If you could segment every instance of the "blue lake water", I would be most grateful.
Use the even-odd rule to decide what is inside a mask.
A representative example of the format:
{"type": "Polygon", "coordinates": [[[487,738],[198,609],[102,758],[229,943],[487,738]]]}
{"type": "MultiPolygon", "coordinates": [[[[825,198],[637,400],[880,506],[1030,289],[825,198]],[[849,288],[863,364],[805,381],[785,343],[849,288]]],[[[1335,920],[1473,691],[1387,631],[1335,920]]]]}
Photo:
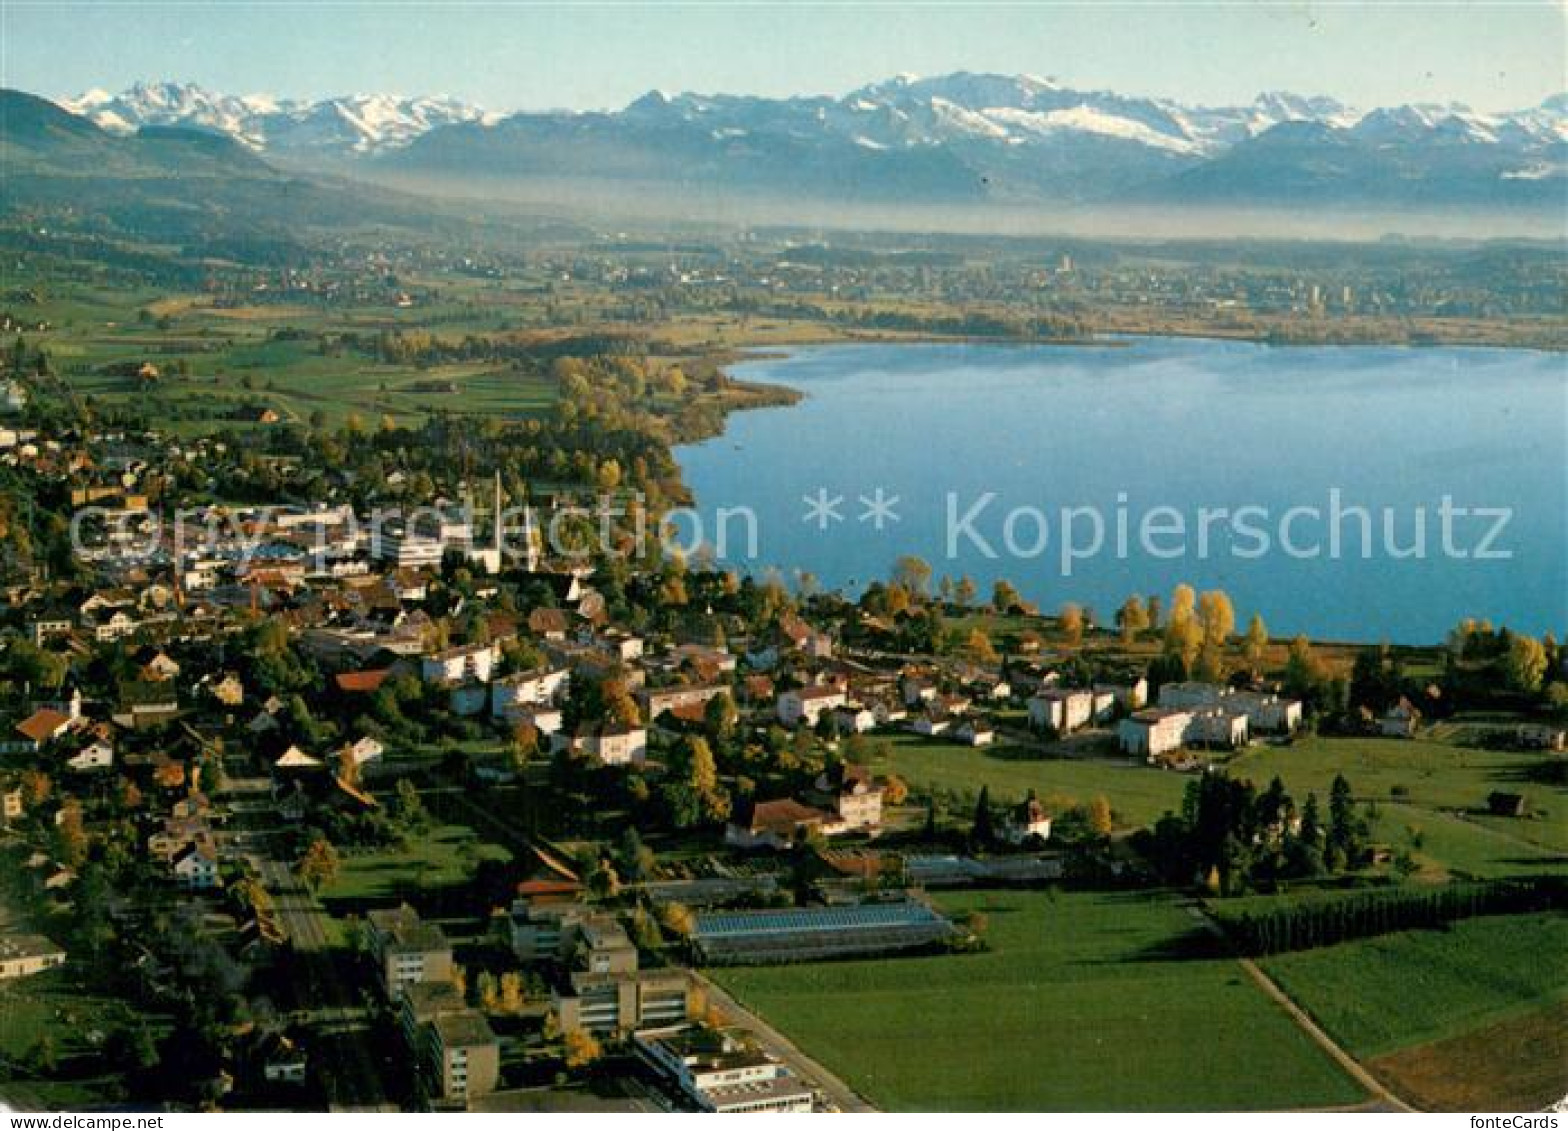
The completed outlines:
{"type": "Polygon", "coordinates": [[[743,518],[728,521],[722,557],[749,570],[810,571],[823,585],[857,591],[905,553],[925,557],[937,577],[969,575],[985,597],[1000,577],[1049,610],[1073,600],[1107,620],[1128,593],[1167,595],[1181,581],[1230,592],[1242,623],[1257,610],[1276,636],[1298,632],[1348,640],[1436,641],[1461,618],[1472,615],[1534,633],[1568,629],[1568,359],[1545,352],[1475,348],[1281,347],[1204,340],[1148,338],[1085,346],[861,345],[807,348],[734,366],[736,377],[791,386],[806,395],[796,406],[735,414],[725,435],[677,452],[709,542],[718,542],[717,509],[747,507],[756,515],[756,554],[748,553],[743,518]],[[826,501],[809,521],[810,498],[826,501]]]}

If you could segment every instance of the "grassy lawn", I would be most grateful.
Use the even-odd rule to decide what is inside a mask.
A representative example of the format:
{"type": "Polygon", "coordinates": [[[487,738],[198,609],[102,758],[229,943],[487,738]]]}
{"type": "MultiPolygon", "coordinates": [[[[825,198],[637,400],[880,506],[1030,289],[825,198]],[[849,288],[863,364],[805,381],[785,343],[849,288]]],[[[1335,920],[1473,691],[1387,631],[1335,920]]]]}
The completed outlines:
{"type": "Polygon", "coordinates": [[[1209,939],[1175,900],[1166,896],[992,892],[957,895],[940,901],[952,913],[980,908],[989,916],[987,953],[715,971],[718,980],[879,1106],[895,1110],[1214,1110],[1279,1109],[1352,1104],[1363,1098],[1360,1092],[1230,960],[1214,956],[1209,939]]]}
{"type": "Polygon", "coordinates": [[[1277,773],[1298,797],[1313,789],[1325,801],[1334,775],[1343,772],[1360,800],[1397,800],[1424,808],[1485,809],[1487,795],[1497,789],[1522,792],[1547,809],[1568,804],[1568,790],[1521,781],[1523,775],[1540,757],[1527,753],[1468,748],[1427,741],[1367,738],[1309,738],[1287,747],[1259,746],[1240,753],[1229,762],[1233,773],[1264,784],[1277,773]]]}
{"type": "Polygon", "coordinates": [[[1265,969],[1340,1042],[1357,1057],[1374,1057],[1419,1044],[1450,1038],[1516,1014],[1539,1009],[1568,998],[1568,915],[1486,916],[1454,923],[1446,930],[1412,931],[1275,956],[1261,962],[1265,969]]]}
{"type": "Polygon", "coordinates": [[[399,848],[360,852],[344,851],[339,875],[320,893],[326,899],[386,899],[404,896],[410,893],[457,886],[468,881],[481,861],[488,859],[508,860],[511,854],[500,846],[482,841],[468,827],[457,825],[438,825],[399,848]]]}
{"type": "Polygon", "coordinates": [[[1043,759],[1019,748],[1002,745],[978,749],[956,743],[910,735],[897,735],[886,739],[889,754],[875,766],[880,772],[897,774],[913,787],[977,793],[981,786],[989,786],[993,803],[1020,801],[1032,787],[1047,804],[1061,809],[1075,803],[1086,803],[1102,793],[1109,799],[1119,824],[1134,827],[1149,824],[1169,810],[1178,810],[1188,777],[1173,772],[1155,769],[1126,759],[1043,759]]]}
{"type": "Polygon", "coordinates": [[[1396,847],[1411,847],[1439,878],[1444,870],[1486,876],[1564,868],[1567,848],[1562,817],[1568,813],[1568,789],[1525,780],[1541,756],[1528,753],[1478,749],[1417,740],[1310,738],[1289,747],[1255,747],[1230,760],[1231,772],[1263,784],[1278,774],[1299,802],[1310,789],[1325,804],[1334,775],[1343,773],[1360,801],[1375,801],[1381,811],[1373,836],[1396,847]],[[1531,819],[1494,818],[1484,813],[1487,795],[1495,790],[1525,793],[1533,811],[1531,819]],[[1420,847],[1412,845],[1412,830],[1419,831],[1420,847]]]}
{"type": "MultiPolygon", "coordinates": [[[[136,1018],[125,1004],[74,987],[65,971],[53,971],[0,984],[0,1099],[23,1110],[68,1109],[100,1104],[117,1095],[121,1083],[112,1075],[102,1075],[103,1066],[93,1040],[105,1038],[112,1030],[133,1024],[136,1018]],[[31,1065],[31,1053],[45,1038],[53,1048],[55,1069],[38,1074],[31,1065]]],[[[162,1027],[161,1019],[150,1019],[155,1031],[162,1027]]]]}

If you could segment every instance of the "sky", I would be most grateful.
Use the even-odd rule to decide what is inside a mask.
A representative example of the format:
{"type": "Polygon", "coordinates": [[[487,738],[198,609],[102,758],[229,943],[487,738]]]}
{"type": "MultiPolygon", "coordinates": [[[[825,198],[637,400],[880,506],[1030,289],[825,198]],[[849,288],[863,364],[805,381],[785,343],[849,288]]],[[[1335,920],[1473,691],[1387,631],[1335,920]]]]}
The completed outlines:
{"type": "Polygon", "coordinates": [[[311,98],[366,92],[452,95],[497,111],[617,108],[651,89],[772,95],[839,94],[902,73],[929,75],[961,70],[1035,74],[1075,87],[1163,97],[1210,105],[1246,102],[1265,89],[1329,95],[1359,107],[1421,101],[1462,102],[1482,111],[1530,107],[1568,87],[1568,3],[1181,2],[887,2],[855,3],[598,2],[339,0],[0,0],[0,85],[58,98],[97,88],[116,91],[139,80],[184,80],[222,91],[311,98]]]}

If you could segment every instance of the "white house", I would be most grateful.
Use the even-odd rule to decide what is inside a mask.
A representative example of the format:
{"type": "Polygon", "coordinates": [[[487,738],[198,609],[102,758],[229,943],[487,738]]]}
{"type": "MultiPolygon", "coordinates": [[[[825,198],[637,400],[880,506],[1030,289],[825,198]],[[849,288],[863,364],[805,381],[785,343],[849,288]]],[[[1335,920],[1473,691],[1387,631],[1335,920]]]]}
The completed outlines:
{"type": "Polygon", "coordinates": [[[1246,744],[1249,738],[1248,716],[1245,712],[1225,706],[1215,706],[1194,710],[1184,737],[1187,743],[1230,748],[1235,748],[1246,744]]]}
{"type": "Polygon", "coordinates": [[[1123,752],[1152,759],[1182,747],[1193,716],[1190,712],[1165,708],[1145,708],[1122,720],[1118,730],[1119,745],[1123,752]]]}
{"type": "Polygon", "coordinates": [[[1032,838],[1037,838],[1042,841],[1050,839],[1052,818],[1032,791],[1023,803],[1008,810],[1001,825],[1002,836],[1010,843],[1020,845],[1032,838]]]}
{"type": "Polygon", "coordinates": [[[557,745],[565,743],[606,765],[625,765],[644,762],[647,754],[647,731],[644,727],[608,723],[601,726],[584,728],[573,738],[568,740],[561,736],[556,737],[557,745]]]}
{"type": "Polygon", "coordinates": [[[551,705],[565,692],[570,682],[570,669],[564,668],[540,668],[507,676],[496,680],[491,684],[491,713],[494,718],[512,717],[531,709],[551,705]]]}
{"type": "Polygon", "coordinates": [[[114,755],[114,747],[109,741],[101,737],[92,737],[82,744],[66,761],[66,765],[74,772],[87,772],[109,768],[113,765],[114,755]]]}
{"type": "Polygon", "coordinates": [[[1087,690],[1049,688],[1028,699],[1030,726],[1037,730],[1050,729],[1061,735],[1068,734],[1088,724],[1094,716],[1095,696],[1087,690]]]}
{"type": "Polygon", "coordinates": [[[860,734],[869,732],[877,726],[877,717],[872,710],[857,704],[849,704],[835,710],[833,716],[837,728],[841,733],[860,734]]]}
{"type": "Polygon", "coordinates": [[[171,861],[171,871],[177,883],[190,890],[208,890],[219,886],[218,860],[215,849],[207,842],[189,844],[174,855],[171,861]]]}
{"type": "Polygon", "coordinates": [[[434,683],[459,683],[471,681],[487,683],[491,680],[495,658],[495,649],[492,644],[484,643],[455,647],[421,657],[421,673],[423,681],[434,683]]]}
{"type": "Polygon", "coordinates": [[[1199,708],[1223,707],[1244,712],[1247,716],[1249,731],[1291,733],[1301,726],[1304,710],[1300,701],[1259,692],[1239,691],[1220,685],[1196,681],[1186,681],[1162,685],[1159,694],[1159,705],[1165,708],[1188,710],[1199,708]]]}
{"type": "Polygon", "coordinates": [[[846,693],[837,687],[812,686],[785,692],[779,695],[776,706],[777,716],[784,725],[792,727],[804,721],[808,726],[816,726],[823,713],[844,706],[847,701],[846,693]]]}

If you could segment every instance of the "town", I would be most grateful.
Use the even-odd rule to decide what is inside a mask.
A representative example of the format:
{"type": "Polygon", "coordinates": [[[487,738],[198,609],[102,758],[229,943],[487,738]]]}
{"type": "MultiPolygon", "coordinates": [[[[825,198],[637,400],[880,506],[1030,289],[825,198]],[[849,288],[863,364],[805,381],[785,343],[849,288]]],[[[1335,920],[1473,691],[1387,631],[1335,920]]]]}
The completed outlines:
{"type": "MultiPolygon", "coordinates": [[[[1166,603],[1131,596],[1107,625],[1073,604],[1044,616],[1001,581],[989,598],[909,557],[855,600],[672,555],[627,525],[586,555],[558,521],[581,493],[533,490],[498,466],[459,477],[394,466],[409,437],[388,426],[373,438],[352,422],[312,443],[271,430],[190,439],[148,427],[97,428],[51,406],[19,342],[10,383],[22,405],[0,436],[0,464],[38,510],[9,509],[3,776],[8,871],[3,977],[64,979],[101,1021],[85,1038],[42,1029],[29,1047],[6,1053],[15,1095],[244,1108],[796,1111],[865,1109],[866,1098],[784,1036],[726,972],[850,959],[970,961],[991,947],[985,910],[955,910],[947,892],[1200,890],[1214,930],[1252,947],[1254,923],[1226,912],[1227,897],[1319,885],[1382,893],[1472,885],[1452,915],[1540,912],[1562,904],[1548,839],[1525,871],[1389,832],[1379,806],[1406,804],[1411,787],[1348,782],[1292,800],[1293,757],[1355,749],[1379,776],[1379,746],[1458,736],[1545,772],[1543,789],[1477,791],[1444,819],[1462,829],[1467,808],[1530,831],[1561,796],[1568,686],[1558,645],[1467,623],[1440,649],[1281,647],[1256,616],[1242,633],[1225,593],[1180,587],[1166,603]],[[377,521],[354,505],[364,486],[331,448],[378,448],[378,481],[412,517],[377,521]],[[1092,795],[1020,787],[1033,768],[1045,784],[1059,766],[1092,795]],[[216,485],[248,482],[249,504],[211,501],[216,485]],[[1275,768],[1267,792],[1253,793],[1254,764],[1275,768]]],[[[555,367],[567,397],[580,362],[555,367]]],[[[1535,837],[1509,833],[1509,857],[1535,837]]]]}

